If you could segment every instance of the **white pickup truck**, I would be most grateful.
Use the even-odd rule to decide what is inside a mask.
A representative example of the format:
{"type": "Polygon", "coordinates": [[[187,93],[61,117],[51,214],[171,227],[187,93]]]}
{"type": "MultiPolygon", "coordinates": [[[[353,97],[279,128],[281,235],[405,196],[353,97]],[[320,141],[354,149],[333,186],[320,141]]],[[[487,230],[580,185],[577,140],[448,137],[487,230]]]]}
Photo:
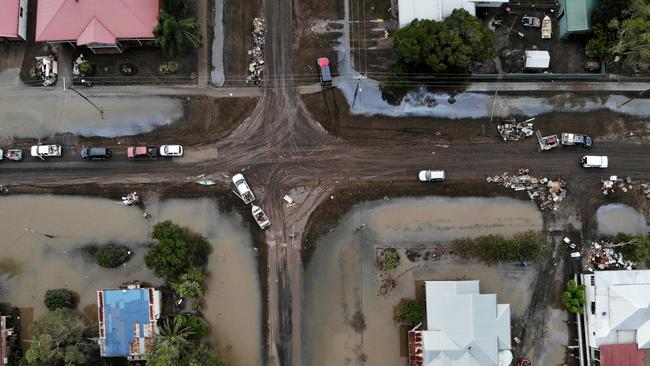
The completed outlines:
{"type": "Polygon", "coordinates": [[[247,204],[252,203],[255,199],[254,194],[248,185],[243,175],[241,174],[237,174],[232,177],[232,180],[236,188],[237,188],[238,194],[243,201],[247,204]]]}
{"type": "Polygon", "coordinates": [[[46,157],[60,157],[62,154],[62,149],[60,145],[36,145],[31,147],[31,157],[37,157],[42,159],[46,157]]]}

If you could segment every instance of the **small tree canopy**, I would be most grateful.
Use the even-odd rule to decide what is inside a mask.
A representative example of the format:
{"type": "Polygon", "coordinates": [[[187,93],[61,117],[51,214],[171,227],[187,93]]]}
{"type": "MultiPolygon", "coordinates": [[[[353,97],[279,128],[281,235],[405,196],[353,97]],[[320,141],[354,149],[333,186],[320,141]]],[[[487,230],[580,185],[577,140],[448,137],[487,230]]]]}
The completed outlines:
{"type": "Polygon", "coordinates": [[[404,299],[396,306],[395,313],[396,319],[400,322],[407,325],[415,325],[423,321],[423,305],[419,302],[415,300],[411,299],[404,299]]]}
{"type": "Polygon", "coordinates": [[[567,290],[563,294],[563,302],[567,310],[572,313],[581,314],[584,312],[585,296],[585,285],[578,285],[575,280],[570,280],[567,284],[567,290]]]}
{"type": "Polygon", "coordinates": [[[130,256],[130,250],[127,246],[112,244],[108,244],[103,246],[96,252],[95,256],[97,264],[103,267],[110,268],[114,268],[119,266],[125,263],[129,260],[130,256]]]}
{"type": "Polygon", "coordinates": [[[50,289],[52,290],[47,290],[44,299],[44,303],[49,310],[53,310],[65,308],[69,309],[73,308],[73,303],[74,301],[72,292],[66,289],[50,289]]]}
{"type": "Polygon", "coordinates": [[[188,272],[181,275],[177,281],[171,283],[171,288],[178,293],[181,297],[199,297],[203,296],[203,283],[205,279],[205,275],[201,271],[195,267],[192,267],[188,272]]]}
{"type": "Polygon", "coordinates": [[[153,32],[156,38],[156,42],[162,49],[165,54],[174,58],[181,58],[194,49],[202,47],[202,38],[200,33],[199,24],[197,20],[193,18],[187,18],[175,16],[162,9],[158,17],[158,24],[154,27],[153,32]]]}

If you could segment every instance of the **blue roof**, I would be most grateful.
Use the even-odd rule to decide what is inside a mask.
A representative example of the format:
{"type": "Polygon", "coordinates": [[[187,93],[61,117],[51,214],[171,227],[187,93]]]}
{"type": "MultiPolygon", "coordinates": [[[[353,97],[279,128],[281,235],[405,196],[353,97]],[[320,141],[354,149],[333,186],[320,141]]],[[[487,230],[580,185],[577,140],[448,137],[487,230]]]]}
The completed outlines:
{"type": "Polygon", "coordinates": [[[106,290],[103,292],[105,333],[105,355],[108,357],[125,357],[130,355],[130,344],[134,339],[134,323],[138,321],[138,333],[139,337],[144,337],[144,325],[150,322],[149,315],[149,298],[148,289],[138,289],[134,290],[106,290]]]}

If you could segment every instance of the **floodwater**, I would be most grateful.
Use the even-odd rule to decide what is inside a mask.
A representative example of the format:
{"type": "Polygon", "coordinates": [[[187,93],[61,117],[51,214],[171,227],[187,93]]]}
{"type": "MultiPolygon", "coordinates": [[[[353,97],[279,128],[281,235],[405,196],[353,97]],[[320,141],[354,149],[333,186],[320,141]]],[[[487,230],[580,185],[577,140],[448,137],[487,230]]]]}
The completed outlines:
{"type": "Polygon", "coordinates": [[[46,289],[67,288],[79,294],[79,309],[96,315],[96,290],[116,287],[129,280],[138,280],[156,285],[162,284],[143,263],[153,223],[167,219],[188,226],[207,237],[215,249],[209,258],[209,271],[204,313],[212,328],[211,338],[231,365],[257,365],[261,363],[262,346],[261,299],[256,260],[249,231],[240,216],[221,213],[213,200],[172,200],[161,202],[146,203],[146,211],[153,215],[153,219],[145,220],[140,208],[124,206],[118,201],[74,196],[26,195],[0,197],[0,229],[3,234],[0,244],[0,301],[24,309],[27,315],[33,310],[33,318],[37,318],[46,311],[43,300],[46,289]],[[121,243],[134,249],[135,255],[125,266],[114,269],[105,269],[95,264],[94,259],[81,249],[87,244],[121,243]]]}
{"type": "Polygon", "coordinates": [[[305,270],[303,293],[302,325],[303,329],[302,360],[305,365],[365,365],[390,366],[404,364],[405,359],[400,357],[399,330],[393,319],[393,308],[403,298],[414,298],[416,280],[481,280],[481,293],[496,293],[499,303],[510,303],[513,317],[522,316],[530,301],[532,286],[537,270],[534,264],[525,269],[518,264],[508,264],[489,266],[470,260],[419,261],[412,263],[403,256],[399,266],[392,274],[398,285],[386,296],[379,294],[380,278],[374,262],[376,248],[388,246],[403,248],[419,244],[430,246],[456,238],[499,233],[507,235],[526,230],[542,228],[542,217],[533,203],[505,198],[462,198],[428,197],[377,201],[359,204],[343,217],[336,229],[319,240],[312,258],[305,270]],[[360,313],[364,321],[358,322],[360,313]],[[363,229],[357,230],[364,223],[363,229]]]}
{"type": "Polygon", "coordinates": [[[213,244],[213,253],[209,256],[208,267],[207,291],[204,300],[204,314],[211,326],[211,339],[218,347],[221,355],[229,365],[260,365],[262,361],[262,303],[255,251],[252,245],[252,239],[245,223],[239,215],[225,214],[220,212],[216,203],[209,199],[164,201],[161,205],[151,204],[147,205],[147,210],[158,222],[169,219],[204,235],[213,244]]]}
{"type": "Polygon", "coordinates": [[[93,97],[89,99],[104,111],[104,119],[100,119],[100,112],[89,103],[71,91],[54,90],[47,94],[40,94],[36,106],[30,97],[20,94],[3,96],[0,100],[0,137],[36,138],[49,136],[59,133],[70,133],[83,136],[94,136],[111,137],[133,135],[150,132],[157,126],[169,124],[183,115],[183,106],[181,100],[176,98],[145,96],[113,97],[93,97]]]}
{"type": "Polygon", "coordinates": [[[637,234],[644,234],[648,233],[649,229],[645,216],[634,208],[623,204],[607,204],[599,207],[596,213],[596,218],[599,235],[617,235],[618,233],[637,234]]]}

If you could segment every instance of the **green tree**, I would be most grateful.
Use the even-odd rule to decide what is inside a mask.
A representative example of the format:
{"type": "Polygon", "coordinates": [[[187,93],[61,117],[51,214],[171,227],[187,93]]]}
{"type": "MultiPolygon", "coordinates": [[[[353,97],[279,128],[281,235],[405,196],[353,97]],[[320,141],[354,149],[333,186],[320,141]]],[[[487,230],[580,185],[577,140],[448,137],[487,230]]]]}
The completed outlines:
{"type": "Polygon", "coordinates": [[[97,264],[103,267],[110,268],[114,268],[119,266],[125,263],[129,260],[130,256],[130,250],[127,246],[112,244],[108,244],[103,246],[96,252],[95,256],[97,264]]]}
{"type": "Polygon", "coordinates": [[[226,366],[226,363],[220,359],[215,350],[205,343],[201,343],[194,349],[192,353],[189,361],[188,366],[226,366]]]}
{"type": "Polygon", "coordinates": [[[188,329],[191,334],[191,339],[200,339],[204,337],[208,334],[208,326],[205,320],[200,316],[196,314],[189,313],[183,314],[176,315],[176,321],[188,329]]]}
{"type": "Polygon", "coordinates": [[[431,20],[415,20],[409,25],[398,30],[395,34],[393,40],[393,49],[398,56],[397,71],[404,73],[433,73],[468,74],[473,63],[486,61],[496,56],[493,33],[477,18],[462,9],[455,9],[450,16],[439,22],[431,20]]]}
{"type": "Polygon", "coordinates": [[[423,321],[423,307],[422,303],[412,299],[402,299],[395,309],[395,318],[401,323],[408,325],[415,325],[423,321]]]}
{"type": "Polygon", "coordinates": [[[208,241],[202,236],[189,230],[189,229],[175,224],[170,221],[165,221],[154,226],[153,235],[159,242],[150,249],[145,257],[145,263],[148,268],[152,269],[157,277],[165,278],[168,282],[173,283],[177,281],[182,274],[186,273],[194,267],[203,268],[207,262],[207,257],[211,251],[211,247],[208,241]]]}
{"type": "Polygon", "coordinates": [[[171,283],[171,288],[179,295],[183,297],[199,297],[203,296],[203,283],[205,279],[205,275],[200,270],[193,266],[188,272],[182,274],[177,281],[171,283]]]}
{"type": "Polygon", "coordinates": [[[187,16],[188,10],[187,2],[184,0],[161,0],[161,8],[170,14],[174,15],[176,17],[183,18],[187,16]]]}
{"type": "Polygon", "coordinates": [[[197,20],[193,18],[179,17],[173,15],[162,9],[158,16],[158,24],[154,27],[153,32],[156,38],[156,42],[162,49],[165,54],[174,58],[180,58],[186,55],[192,48],[196,49],[202,47],[202,38],[199,29],[199,24],[197,20]]]}
{"type": "Polygon", "coordinates": [[[156,338],[154,349],[147,358],[147,366],[164,366],[177,365],[181,364],[181,360],[185,360],[192,348],[192,343],[190,339],[192,335],[191,331],[184,321],[182,317],[173,316],[162,319],[159,323],[159,334],[156,338]]]}
{"type": "Polygon", "coordinates": [[[381,271],[389,271],[394,269],[398,267],[400,258],[399,254],[395,248],[386,248],[382,249],[377,259],[377,265],[381,271]]]}
{"type": "Polygon", "coordinates": [[[575,280],[570,280],[567,284],[567,288],[563,295],[563,301],[564,305],[568,311],[573,313],[580,314],[584,313],[585,295],[585,285],[578,285],[575,280]]]}
{"type": "Polygon", "coordinates": [[[47,290],[44,299],[44,303],[47,308],[52,311],[58,309],[65,308],[72,309],[74,301],[72,292],[66,289],[50,289],[52,290],[47,290]]]}
{"type": "Polygon", "coordinates": [[[614,244],[623,255],[623,258],[635,262],[645,262],[650,261],[650,237],[643,235],[630,235],[620,233],[613,240],[614,244]]]}
{"type": "Polygon", "coordinates": [[[69,366],[86,364],[89,354],[96,351],[97,347],[96,343],[89,341],[85,334],[87,326],[82,318],[76,313],[68,309],[57,309],[46,314],[32,323],[30,327],[33,337],[30,347],[25,354],[25,361],[30,365],[36,366],[45,365],[64,365],[69,366]]]}

